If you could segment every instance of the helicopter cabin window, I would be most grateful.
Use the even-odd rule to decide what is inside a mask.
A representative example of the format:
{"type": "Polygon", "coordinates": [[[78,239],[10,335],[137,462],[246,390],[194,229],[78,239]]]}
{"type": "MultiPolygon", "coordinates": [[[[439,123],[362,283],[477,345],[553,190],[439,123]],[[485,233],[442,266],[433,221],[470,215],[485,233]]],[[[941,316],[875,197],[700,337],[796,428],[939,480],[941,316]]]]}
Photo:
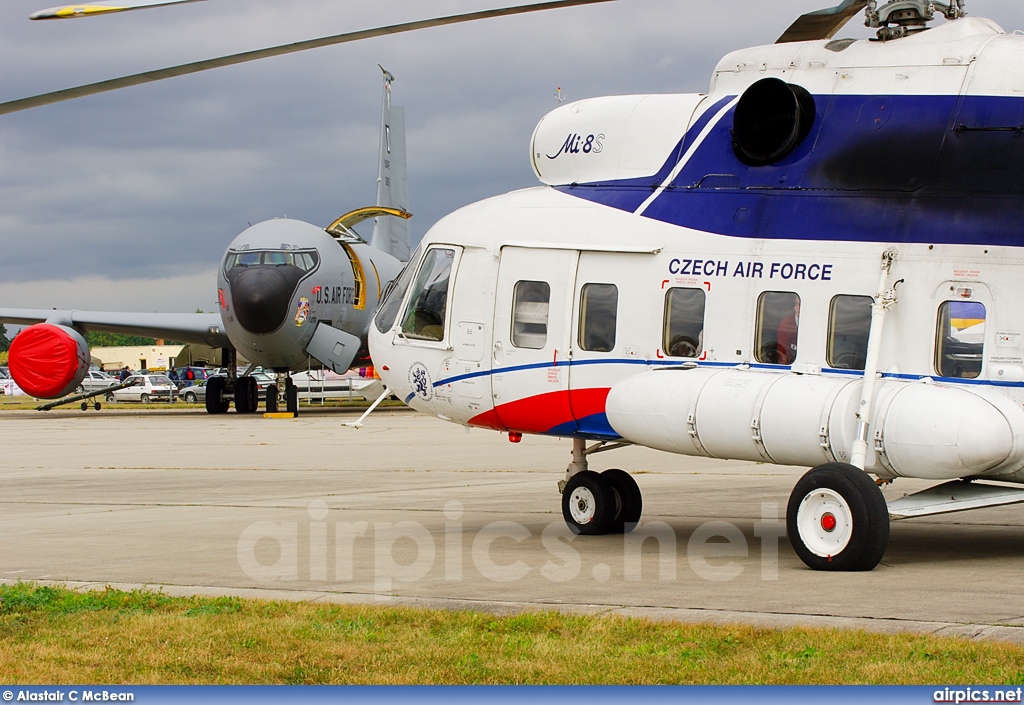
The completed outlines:
{"type": "Polygon", "coordinates": [[[970,301],[949,301],[941,304],[938,313],[935,368],[939,376],[974,379],[980,375],[982,366],[986,317],[986,310],[983,303],[970,301]]]}
{"type": "Polygon", "coordinates": [[[444,340],[448,292],[456,252],[453,248],[439,247],[427,250],[411,291],[402,324],[401,329],[404,336],[411,339],[434,341],[444,340]]]}
{"type": "Polygon", "coordinates": [[[703,289],[681,288],[673,288],[666,291],[662,347],[668,356],[694,358],[701,355],[703,348],[703,333],[705,309],[705,293],[703,289]]]}
{"type": "Polygon", "coordinates": [[[832,300],[830,307],[828,336],[826,356],[828,364],[832,367],[838,369],[863,370],[865,366],[871,320],[872,296],[837,295],[832,300]]]}
{"type": "Polygon", "coordinates": [[[759,296],[757,309],[755,339],[755,356],[757,361],[762,363],[790,365],[795,361],[797,354],[797,337],[799,325],[800,305],[800,297],[794,292],[764,292],[759,296]]]}
{"type": "Polygon", "coordinates": [[[546,344],[550,299],[550,286],[547,282],[533,281],[520,281],[516,283],[513,298],[513,311],[511,341],[516,348],[543,349],[546,344]]]}
{"type": "Polygon", "coordinates": [[[612,284],[585,284],[581,291],[580,312],[579,344],[582,350],[597,352],[609,352],[615,347],[617,316],[617,287],[612,284]]]}

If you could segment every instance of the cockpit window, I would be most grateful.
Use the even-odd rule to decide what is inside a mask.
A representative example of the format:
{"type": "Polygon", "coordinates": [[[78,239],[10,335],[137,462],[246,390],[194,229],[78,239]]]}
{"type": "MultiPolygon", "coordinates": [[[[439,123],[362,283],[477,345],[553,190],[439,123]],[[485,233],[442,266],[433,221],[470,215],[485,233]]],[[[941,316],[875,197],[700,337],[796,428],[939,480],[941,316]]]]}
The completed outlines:
{"type": "Polygon", "coordinates": [[[446,247],[437,247],[427,251],[412,290],[402,323],[402,333],[408,338],[433,341],[440,341],[444,339],[448,291],[455,257],[455,249],[446,247]]]}
{"type": "Polygon", "coordinates": [[[416,248],[405,267],[396,279],[386,285],[379,309],[374,319],[375,326],[382,334],[393,326],[396,319],[406,292],[408,288],[420,257],[420,247],[416,248]]]}
{"type": "Polygon", "coordinates": [[[266,251],[242,251],[229,256],[227,260],[227,270],[236,267],[245,267],[261,265],[272,266],[295,266],[305,271],[309,271],[316,267],[318,259],[316,252],[266,251]]]}
{"type": "Polygon", "coordinates": [[[233,266],[249,266],[258,265],[261,263],[262,253],[258,252],[246,252],[235,255],[233,266]]]}
{"type": "Polygon", "coordinates": [[[289,252],[266,252],[263,256],[263,263],[269,265],[292,265],[296,264],[294,254],[289,252]]]}

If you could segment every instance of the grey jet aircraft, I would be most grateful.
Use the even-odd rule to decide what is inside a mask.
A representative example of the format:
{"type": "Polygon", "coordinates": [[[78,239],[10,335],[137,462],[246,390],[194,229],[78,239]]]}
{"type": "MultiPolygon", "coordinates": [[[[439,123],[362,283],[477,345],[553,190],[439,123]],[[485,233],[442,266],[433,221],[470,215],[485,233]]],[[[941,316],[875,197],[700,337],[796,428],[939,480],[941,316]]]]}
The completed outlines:
{"type": "Polygon", "coordinates": [[[278,384],[267,387],[265,400],[267,411],[276,412],[281,402],[290,413],[298,412],[297,391],[288,373],[322,365],[338,373],[369,362],[367,331],[379,299],[409,258],[408,199],[405,145],[404,109],[391,104],[392,75],[381,67],[384,75],[376,206],[353,210],[325,228],[297,220],[275,219],[252,225],[230,243],[218,269],[218,314],[100,312],[96,311],[0,308],[0,322],[29,325],[11,343],[9,366],[13,379],[30,395],[47,400],[63,397],[78,387],[90,366],[90,350],[82,334],[91,331],[144,335],[220,348],[227,377],[214,377],[207,383],[206,408],[209,413],[225,413],[232,402],[239,413],[255,413],[259,403],[255,378],[236,372],[237,352],[256,366],[275,370],[278,384]],[[376,218],[369,242],[352,230],[358,223],[376,218]]]}

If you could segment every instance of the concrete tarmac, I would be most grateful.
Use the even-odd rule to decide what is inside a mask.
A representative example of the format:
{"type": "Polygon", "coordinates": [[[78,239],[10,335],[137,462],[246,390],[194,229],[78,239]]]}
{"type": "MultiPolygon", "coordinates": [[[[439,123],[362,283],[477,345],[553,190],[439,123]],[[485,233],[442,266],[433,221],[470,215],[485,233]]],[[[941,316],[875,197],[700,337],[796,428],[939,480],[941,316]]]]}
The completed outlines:
{"type": "MultiPolygon", "coordinates": [[[[630,536],[573,537],[563,525],[556,482],[563,477],[572,444],[568,440],[531,437],[512,445],[499,433],[460,427],[407,411],[378,411],[360,431],[342,426],[352,413],[320,411],[285,420],[230,414],[213,418],[200,411],[0,412],[0,581],[58,581],[82,586],[159,586],[170,594],[226,594],[270,598],[512,611],[549,609],[768,626],[839,626],[889,632],[923,632],[1024,642],[1024,508],[1018,505],[894,523],[884,561],[872,572],[832,574],[806,570],[785,538],[784,506],[804,468],[696,459],[632,447],[590,456],[592,470],[620,467],[633,473],[645,497],[641,526],[630,536]]],[[[886,489],[886,495],[914,492],[926,484],[902,479],[886,489]]]]}

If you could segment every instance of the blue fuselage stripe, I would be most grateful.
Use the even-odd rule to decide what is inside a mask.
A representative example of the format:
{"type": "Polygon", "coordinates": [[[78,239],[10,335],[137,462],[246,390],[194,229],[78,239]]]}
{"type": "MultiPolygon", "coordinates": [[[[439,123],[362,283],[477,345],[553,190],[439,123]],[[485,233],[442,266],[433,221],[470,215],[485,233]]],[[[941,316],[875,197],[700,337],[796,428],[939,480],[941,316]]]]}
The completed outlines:
{"type": "MultiPolygon", "coordinates": [[[[442,379],[434,383],[434,387],[451,384],[464,380],[514,372],[555,367],[576,367],[598,365],[638,365],[667,368],[676,367],[683,369],[683,360],[649,360],[634,358],[614,358],[612,359],[571,361],[560,362],[554,365],[550,362],[491,369],[442,379]]],[[[931,379],[945,384],[1000,387],[1009,388],[1024,388],[1024,381],[1001,381],[986,379],[969,379],[898,373],[880,373],[883,379],[918,381],[925,379],[931,379]]],[[[736,362],[685,361],[688,370],[692,364],[697,367],[741,369],[736,362]]],[[[744,369],[776,371],[781,373],[791,371],[791,366],[756,363],[750,363],[743,366],[744,369]]],[[[864,371],[832,368],[821,368],[821,374],[859,377],[863,377],[864,371]]],[[[415,394],[411,394],[406,401],[412,398],[415,394]]]]}

